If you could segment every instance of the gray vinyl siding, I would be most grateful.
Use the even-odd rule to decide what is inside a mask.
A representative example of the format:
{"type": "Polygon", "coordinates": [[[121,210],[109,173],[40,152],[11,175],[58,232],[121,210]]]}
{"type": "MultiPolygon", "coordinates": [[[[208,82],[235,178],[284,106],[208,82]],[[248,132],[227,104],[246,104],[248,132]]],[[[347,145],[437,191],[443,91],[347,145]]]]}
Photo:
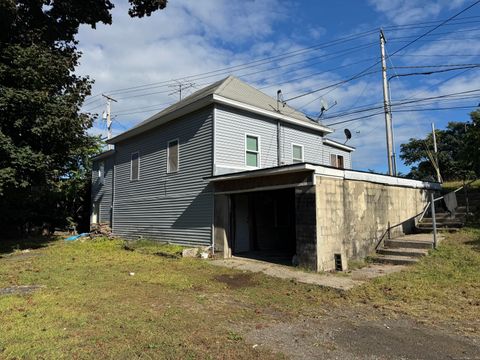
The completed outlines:
{"type": "Polygon", "coordinates": [[[245,165],[245,138],[246,134],[258,136],[260,139],[260,156],[259,167],[264,168],[277,166],[277,140],[276,133],[277,123],[269,118],[228,107],[217,105],[215,111],[215,165],[220,166],[231,167],[240,171],[251,169],[245,165]]]}
{"type": "Polygon", "coordinates": [[[304,153],[304,162],[308,162],[316,164],[323,164],[323,138],[320,133],[298,127],[285,124],[282,124],[281,130],[282,148],[282,160],[284,164],[293,164],[292,155],[292,144],[302,145],[304,153]]]}
{"type": "Polygon", "coordinates": [[[350,152],[330,146],[331,145],[324,144],[324,150],[323,154],[324,154],[323,164],[327,165],[331,165],[330,159],[330,155],[332,154],[341,155],[344,157],[344,168],[348,169],[352,169],[352,165],[351,152],[350,152]]]}
{"type": "Polygon", "coordinates": [[[114,156],[109,156],[109,157],[94,161],[92,167],[92,188],[91,192],[92,196],[91,200],[92,202],[92,211],[94,203],[99,203],[100,214],[99,215],[99,222],[108,224],[111,226],[110,222],[111,218],[111,209],[113,192],[112,191],[112,184],[114,172],[114,156]],[[103,161],[104,165],[104,183],[102,184],[98,176],[98,172],[100,165],[103,161]]]}
{"type": "Polygon", "coordinates": [[[165,124],[150,131],[116,144],[115,196],[113,230],[115,234],[125,238],[144,238],[190,245],[209,245],[211,241],[211,230],[213,211],[213,196],[211,188],[204,178],[212,175],[213,107],[208,107],[165,124]],[[179,139],[179,172],[167,174],[167,143],[174,139],[179,139]],[[140,164],[139,181],[130,181],[130,159],[133,152],[139,152],[140,164]]]}

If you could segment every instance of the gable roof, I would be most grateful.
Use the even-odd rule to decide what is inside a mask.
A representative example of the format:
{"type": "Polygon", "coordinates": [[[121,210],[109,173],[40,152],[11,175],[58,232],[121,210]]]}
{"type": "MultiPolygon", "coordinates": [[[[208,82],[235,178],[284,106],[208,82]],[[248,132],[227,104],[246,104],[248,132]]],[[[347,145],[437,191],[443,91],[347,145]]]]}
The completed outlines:
{"type": "Polygon", "coordinates": [[[281,106],[277,113],[277,100],[271,97],[233,76],[228,77],[203,88],[197,91],[180,101],[170,106],[128,130],[107,141],[109,143],[116,143],[136,135],[179,117],[201,108],[209,104],[216,103],[223,104],[287,122],[319,131],[325,133],[331,133],[333,130],[317,122],[310,119],[304,114],[287,105],[281,106]]]}

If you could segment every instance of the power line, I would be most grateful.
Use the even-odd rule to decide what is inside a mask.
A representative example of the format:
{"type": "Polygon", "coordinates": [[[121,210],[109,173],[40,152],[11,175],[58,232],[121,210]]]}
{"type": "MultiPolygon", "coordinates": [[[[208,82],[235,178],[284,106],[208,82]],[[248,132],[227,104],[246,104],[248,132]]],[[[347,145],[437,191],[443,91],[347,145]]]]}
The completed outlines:
{"type": "MultiPolygon", "coordinates": [[[[405,100],[399,100],[393,104],[392,102],[392,107],[402,105],[416,103],[425,101],[430,100],[438,99],[442,99],[456,95],[469,94],[480,91],[480,89],[476,89],[472,90],[469,90],[455,93],[447,94],[419,99],[405,100]]],[[[343,117],[360,113],[365,112],[382,109],[384,106],[376,106],[378,107],[373,107],[352,112],[329,117],[328,120],[335,119],[333,118],[343,117]]],[[[351,121],[352,119],[347,120],[333,123],[326,125],[329,126],[335,125],[351,121]]],[[[367,117],[374,116],[372,115],[367,115],[367,117]]]]}
{"type": "MultiPolygon", "coordinates": [[[[410,41],[405,45],[401,47],[392,53],[391,56],[393,56],[398,53],[402,51],[434,31],[455,18],[461,14],[467,11],[474,6],[480,3],[480,0],[475,1],[475,2],[449,18],[443,21],[439,24],[434,27],[421,35],[410,41]]],[[[361,75],[380,63],[382,61],[378,59],[378,61],[369,67],[357,74],[339,84],[339,85],[343,85],[345,83],[352,81],[356,79],[361,75]]],[[[324,88],[320,88],[318,89],[312,90],[285,100],[286,102],[290,101],[324,90],[324,88]]]]}
{"type": "Polygon", "coordinates": [[[275,55],[251,61],[234,66],[230,66],[219,69],[188,76],[185,76],[174,79],[146,84],[120,89],[111,90],[109,93],[113,93],[117,94],[126,90],[141,88],[147,86],[170,83],[174,81],[193,80],[198,80],[197,77],[228,71],[237,71],[249,67],[262,65],[269,62],[276,61],[295,56],[298,56],[311,51],[315,51],[321,49],[357,39],[366,35],[374,34],[375,29],[370,30],[340,38],[323,43],[316,44],[311,46],[300,49],[277,55],[275,55]]]}

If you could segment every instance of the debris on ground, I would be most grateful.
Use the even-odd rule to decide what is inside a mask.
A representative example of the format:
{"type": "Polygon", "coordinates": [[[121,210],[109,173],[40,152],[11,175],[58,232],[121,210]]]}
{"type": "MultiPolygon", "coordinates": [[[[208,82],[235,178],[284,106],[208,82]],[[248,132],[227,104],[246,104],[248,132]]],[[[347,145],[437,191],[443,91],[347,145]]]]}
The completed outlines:
{"type": "Polygon", "coordinates": [[[97,237],[101,237],[114,238],[113,233],[112,235],[112,230],[108,224],[104,224],[103,223],[99,224],[92,224],[91,227],[90,238],[97,237]]]}
{"type": "Polygon", "coordinates": [[[46,287],[42,285],[20,285],[18,286],[13,286],[2,288],[0,288],[0,295],[22,295],[31,293],[41,288],[42,288],[46,287]]]}

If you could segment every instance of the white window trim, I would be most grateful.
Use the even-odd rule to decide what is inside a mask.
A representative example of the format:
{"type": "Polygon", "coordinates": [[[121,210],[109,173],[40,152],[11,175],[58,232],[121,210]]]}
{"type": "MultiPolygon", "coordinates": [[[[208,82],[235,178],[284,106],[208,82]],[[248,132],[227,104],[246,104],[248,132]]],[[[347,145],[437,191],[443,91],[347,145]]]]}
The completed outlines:
{"type": "Polygon", "coordinates": [[[131,153],[130,166],[130,181],[132,182],[139,181],[140,179],[140,169],[141,163],[139,150],[131,153]],[[138,177],[137,179],[133,179],[133,162],[132,158],[134,154],[137,154],[138,164],[138,177]]]}
{"type": "Polygon", "coordinates": [[[296,143],[291,143],[292,157],[292,163],[295,163],[294,160],[301,160],[301,162],[304,162],[305,155],[304,152],[304,146],[300,144],[296,143]],[[295,159],[294,156],[294,152],[293,150],[294,146],[297,146],[301,148],[301,155],[302,155],[301,159],[295,159]]]}
{"type": "Polygon", "coordinates": [[[176,139],[172,139],[167,142],[166,161],[167,174],[174,174],[179,172],[180,168],[180,160],[179,162],[180,156],[180,145],[179,138],[174,138],[176,139]],[[169,152],[170,144],[174,142],[177,142],[177,170],[175,171],[170,171],[169,160],[169,152]]]}
{"type": "Polygon", "coordinates": [[[244,142],[244,163],[246,167],[252,169],[256,169],[261,168],[261,137],[258,135],[251,134],[249,133],[245,133],[244,142]],[[253,166],[247,165],[247,151],[254,153],[250,150],[247,150],[247,137],[253,137],[257,138],[258,143],[257,160],[257,166],[253,166]]]}

